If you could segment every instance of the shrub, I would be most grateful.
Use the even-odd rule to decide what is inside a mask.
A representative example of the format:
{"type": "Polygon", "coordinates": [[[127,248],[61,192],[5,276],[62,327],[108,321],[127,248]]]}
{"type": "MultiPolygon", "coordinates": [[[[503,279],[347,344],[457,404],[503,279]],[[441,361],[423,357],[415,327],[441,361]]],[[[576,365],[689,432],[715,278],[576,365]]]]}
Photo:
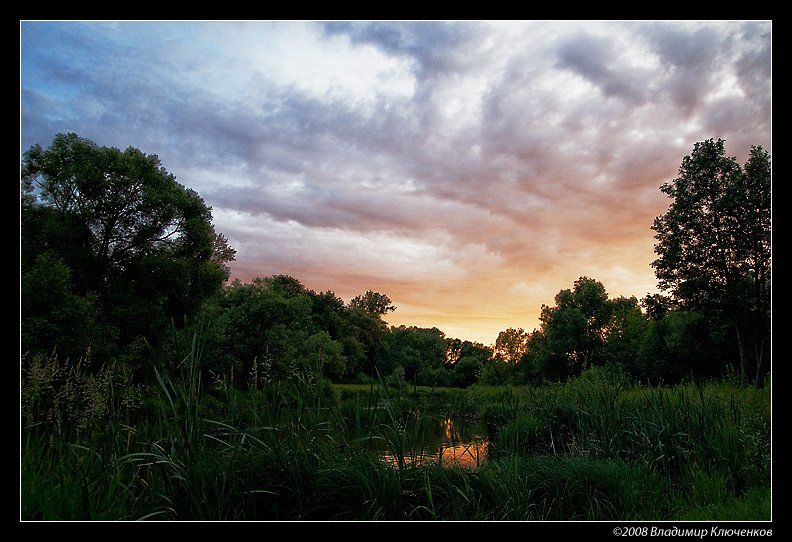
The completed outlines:
{"type": "Polygon", "coordinates": [[[470,418],[476,416],[477,412],[477,406],[474,396],[470,393],[464,390],[452,390],[449,394],[449,398],[448,415],[460,418],[470,418]]]}
{"type": "Polygon", "coordinates": [[[481,376],[481,383],[489,385],[508,385],[512,382],[515,369],[515,365],[505,362],[493,361],[484,365],[481,376]]]}
{"type": "Polygon", "coordinates": [[[541,420],[530,413],[522,413],[502,427],[497,437],[496,445],[492,447],[490,453],[494,455],[529,454],[541,452],[544,446],[545,427],[541,420]]]}
{"type": "Polygon", "coordinates": [[[490,439],[495,439],[504,426],[516,418],[517,414],[516,406],[508,403],[494,403],[485,407],[481,417],[487,434],[490,439]]]}

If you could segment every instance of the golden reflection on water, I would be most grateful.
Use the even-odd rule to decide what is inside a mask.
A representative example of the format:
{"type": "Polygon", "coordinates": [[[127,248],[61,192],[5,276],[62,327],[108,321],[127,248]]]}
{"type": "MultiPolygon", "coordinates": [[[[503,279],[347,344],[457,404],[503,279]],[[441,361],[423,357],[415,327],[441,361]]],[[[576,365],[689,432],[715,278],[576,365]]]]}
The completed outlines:
{"type": "MultiPolygon", "coordinates": [[[[486,438],[475,436],[463,438],[460,434],[457,424],[450,417],[443,420],[442,425],[443,440],[439,445],[412,453],[405,454],[403,460],[405,465],[414,464],[422,465],[431,464],[439,464],[445,466],[454,466],[464,468],[476,468],[486,462],[489,442],[486,438]]],[[[398,466],[398,457],[394,454],[385,452],[381,456],[383,460],[392,465],[398,466]]]]}

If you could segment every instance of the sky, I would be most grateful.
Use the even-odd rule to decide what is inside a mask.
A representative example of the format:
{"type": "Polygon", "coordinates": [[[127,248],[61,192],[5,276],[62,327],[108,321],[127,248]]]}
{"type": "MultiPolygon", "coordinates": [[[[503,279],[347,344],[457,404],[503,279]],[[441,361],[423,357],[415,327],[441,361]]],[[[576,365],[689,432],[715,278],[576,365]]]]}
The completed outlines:
{"type": "Polygon", "coordinates": [[[656,293],[652,222],[671,202],[658,188],[676,176],[680,163],[698,140],[724,138],[728,154],[744,162],[753,144],[771,148],[771,23],[767,21],[415,21],[21,22],[21,152],[36,144],[48,147],[56,133],[74,132],[103,146],[135,147],[158,158],[180,183],[197,191],[212,208],[213,222],[237,251],[231,278],[288,274],[315,291],[331,290],[345,301],[370,289],[387,294],[398,309],[385,317],[389,324],[440,328],[447,336],[490,343],[507,327],[537,328],[541,304],[552,305],[555,294],[584,275],[601,281],[611,297],[656,293]]]}

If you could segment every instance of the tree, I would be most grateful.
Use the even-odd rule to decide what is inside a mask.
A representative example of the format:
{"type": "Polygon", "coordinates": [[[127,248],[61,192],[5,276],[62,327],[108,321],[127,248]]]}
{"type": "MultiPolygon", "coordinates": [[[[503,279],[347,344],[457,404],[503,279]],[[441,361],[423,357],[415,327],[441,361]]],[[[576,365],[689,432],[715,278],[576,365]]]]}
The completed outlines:
{"type": "Polygon", "coordinates": [[[602,282],[584,276],[575,281],[573,288],[561,290],[555,297],[555,306],[542,306],[540,316],[541,327],[526,337],[524,353],[517,366],[517,376],[524,381],[559,380],[579,373],[588,367],[613,363],[622,364],[637,351],[645,327],[637,298],[620,297],[610,300],[602,282]]]}
{"type": "MultiPolygon", "coordinates": [[[[211,222],[211,210],[195,192],[182,186],[161,165],[156,155],[147,155],[132,147],[124,151],[100,146],[75,134],[58,134],[48,149],[35,145],[24,154],[22,165],[22,281],[41,254],[50,253],[68,268],[71,294],[90,300],[108,333],[105,339],[116,349],[137,349],[144,338],[155,343],[171,321],[182,322],[184,317],[194,314],[205,300],[217,293],[228,276],[227,262],[233,259],[234,252],[223,236],[215,232],[211,222]]],[[[27,287],[30,304],[36,305],[35,297],[43,294],[27,287]]],[[[44,344],[27,343],[24,347],[37,350],[44,344]]]]}
{"type": "Polygon", "coordinates": [[[493,361],[493,351],[492,347],[486,346],[482,343],[465,340],[461,343],[460,352],[460,359],[463,357],[472,357],[478,359],[480,363],[485,364],[493,361]]]}
{"type": "Polygon", "coordinates": [[[473,356],[463,356],[454,366],[452,377],[453,385],[459,387],[467,387],[477,382],[481,376],[483,366],[481,360],[473,356]]]}
{"type": "Polygon", "coordinates": [[[26,193],[31,194],[38,191],[33,201],[40,201],[65,215],[73,216],[92,232],[92,247],[99,264],[100,277],[106,278],[107,274],[125,268],[135,258],[164,247],[209,259],[213,257],[221,265],[232,259],[234,252],[212,228],[210,210],[196,192],[181,185],[161,165],[157,155],[147,155],[132,147],[122,152],[116,148],[100,147],[91,141],[71,134],[57,134],[48,150],[36,144],[24,154],[22,172],[26,193]]]}
{"type": "Polygon", "coordinates": [[[456,338],[446,338],[446,353],[444,365],[449,368],[459,360],[462,354],[462,348],[463,340],[456,338]]]}
{"type": "Polygon", "coordinates": [[[350,307],[358,308],[370,314],[375,315],[383,316],[388,312],[396,310],[396,307],[391,302],[387,295],[368,290],[365,294],[357,296],[350,301],[350,307]]]}
{"type": "MultiPolygon", "coordinates": [[[[404,374],[407,381],[413,382],[420,373],[423,368],[432,369],[442,369],[446,355],[446,339],[444,333],[436,328],[423,328],[412,326],[400,326],[391,329],[392,343],[392,362],[396,365],[401,365],[405,370],[404,374]]],[[[422,381],[417,383],[422,385],[431,383],[422,381]]],[[[423,374],[435,374],[425,372],[423,374]]]]}
{"type": "Polygon", "coordinates": [[[574,284],[573,290],[561,290],[555,297],[556,307],[543,306],[540,315],[542,330],[546,337],[552,352],[563,353],[576,372],[591,365],[599,364],[598,351],[604,342],[608,325],[612,316],[613,307],[602,283],[588,277],[580,277],[574,284]]]}
{"type": "Polygon", "coordinates": [[[23,316],[21,324],[21,338],[24,354],[34,345],[39,351],[54,352],[62,359],[69,359],[75,362],[89,351],[101,354],[106,345],[108,333],[100,324],[96,308],[91,300],[74,294],[69,268],[49,252],[45,252],[38,257],[35,263],[23,275],[21,283],[21,309],[23,316]]]}
{"type": "Polygon", "coordinates": [[[714,366],[717,360],[711,334],[704,317],[700,314],[692,311],[675,310],[669,312],[657,321],[650,321],[633,362],[626,367],[633,376],[653,384],[671,384],[676,383],[687,377],[714,377],[714,366]]]}
{"type": "MultiPolygon", "coordinates": [[[[656,218],[652,227],[655,232],[657,259],[652,263],[661,289],[669,292],[682,309],[696,311],[710,316],[710,327],[715,335],[719,329],[732,329],[738,352],[740,372],[745,378],[753,369],[755,382],[761,383],[769,336],[769,290],[771,263],[770,238],[770,155],[760,147],[752,147],[749,160],[743,169],[734,157],[726,157],[723,139],[711,139],[695,144],[691,154],[683,159],[677,178],[662,185],[661,190],[673,200],[665,214],[656,218]]],[[[727,354],[729,344],[722,344],[727,354]]]]}
{"type": "Polygon", "coordinates": [[[545,380],[556,381],[563,380],[571,374],[574,368],[565,352],[559,348],[556,342],[551,343],[545,330],[539,329],[533,331],[529,336],[526,351],[516,367],[516,381],[524,383],[539,383],[545,380]]]}
{"type": "Polygon", "coordinates": [[[382,318],[384,314],[395,309],[387,295],[382,294],[369,290],[364,294],[353,298],[349,304],[349,320],[353,336],[363,347],[366,356],[366,360],[363,366],[364,372],[371,376],[390,374],[393,369],[393,364],[391,360],[391,333],[386,323],[382,318]]]}
{"type": "Polygon", "coordinates": [[[366,360],[365,352],[363,347],[357,339],[352,336],[344,336],[338,341],[342,344],[343,354],[346,361],[347,373],[349,377],[357,377],[359,373],[364,375],[363,370],[366,360]]]}
{"type": "Polygon", "coordinates": [[[312,305],[312,317],[314,325],[319,329],[327,331],[334,340],[339,340],[347,332],[348,322],[347,310],[343,301],[330,291],[326,291],[317,294],[311,293],[312,305]]]}
{"type": "Polygon", "coordinates": [[[343,347],[339,342],[332,340],[329,334],[325,331],[321,331],[307,338],[304,347],[305,351],[304,356],[308,367],[312,370],[318,369],[319,373],[333,379],[338,379],[344,375],[347,369],[346,360],[343,355],[343,347]]]}
{"type": "Polygon", "coordinates": [[[630,376],[640,376],[640,371],[637,367],[639,353],[651,321],[641,311],[638,300],[634,297],[628,298],[620,297],[611,300],[612,314],[610,323],[607,327],[602,357],[605,363],[622,367],[630,376]]]}
{"type": "Polygon", "coordinates": [[[646,312],[647,316],[653,320],[659,320],[667,313],[675,308],[676,304],[674,300],[668,296],[660,294],[647,294],[641,301],[641,305],[646,312]]]}
{"type": "MultiPolygon", "coordinates": [[[[221,304],[225,330],[225,339],[221,349],[221,356],[225,361],[222,370],[230,374],[233,367],[234,382],[241,387],[247,387],[254,376],[258,379],[263,375],[267,378],[284,379],[298,372],[304,353],[306,343],[311,335],[311,300],[307,293],[300,294],[301,286],[295,279],[289,280],[281,276],[265,278],[256,278],[246,285],[236,280],[225,289],[221,304]]],[[[313,351],[319,352],[324,346],[322,342],[325,336],[316,336],[313,351]]]]}
{"type": "Polygon", "coordinates": [[[527,347],[528,334],[521,328],[509,328],[500,332],[496,340],[495,347],[495,355],[498,359],[513,364],[517,364],[525,352],[527,347]]]}
{"type": "Polygon", "coordinates": [[[497,362],[491,362],[483,365],[481,376],[481,382],[488,385],[507,385],[513,382],[514,375],[516,366],[509,363],[497,362]]]}

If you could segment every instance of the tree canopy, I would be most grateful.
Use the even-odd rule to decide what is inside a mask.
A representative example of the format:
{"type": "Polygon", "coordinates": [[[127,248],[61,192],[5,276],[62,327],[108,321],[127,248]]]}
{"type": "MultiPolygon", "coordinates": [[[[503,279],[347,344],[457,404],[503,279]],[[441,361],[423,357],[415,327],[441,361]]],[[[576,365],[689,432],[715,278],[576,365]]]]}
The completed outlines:
{"type": "MultiPolygon", "coordinates": [[[[22,165],[22,283],[26,295],[22,318],[49,318],[35,308],[44,292],[31,286],[46,273],[57,273],[59,283],[69,281],[61,290],[69,293],[72,306],[76,295],[95,309],[102,329],[85,335],[93,337],[80,347],[97,352],[127,348],[144,339],[154,343],[170,321],[179,321],[195,312],[204,300],[216,293],[228,276],[227,263],[233,259],[234,251],[223,236],[215,233],[211,220],[211,210],[196,193],[180,184],[162,167],[158,158],[131,147],[126,150],[100,146],[75,134],[58,134],[49,149],[36,145],[24,153],[22,165]]],[[[28,332],[23,334],[23,351],[51,348],[28,332]]],[[[77,346],[61,354],[78,355],[77,346]]]]}
{"type": "MultiPolygon", "coordinates": [[[[656,218],[652,227],[655,232],[657,259],[652,263],[661,289],[667,291],[681,307],[711,315],[711,326],[731,335],[738,347],[741,372],[744,376],[752,369],[757,383],[761,378],[769,337],[769,293],[771,266],[770,233],[770,179],[771,163],[769,153],[760,147],[752,147],[748,162],[742,167],[735,158],[726,155],[724,141],[711,139],[695,144],[692,154],[683,158],[678,177],[664,184],[660,190],[673,199],[666,213],[656,218]]],[[[724,357],[731,357],[726,347],[724,357]]]]}
{"type": "Polygon", "coordinates": [[[350,307],[358,308],[370,314],[382,316],[391,311],[397,310],[387,295],[369,290],[364,294],[357,296],[350,301],[350,307]]]}
{"type": "Polygon", "coordinates": [[[509,328],[499,333],[495,343],[495,355],[501,360],[514,364],[518,362],[526,350],[528,338],[528,334],[521,328],[509,328]]]}

